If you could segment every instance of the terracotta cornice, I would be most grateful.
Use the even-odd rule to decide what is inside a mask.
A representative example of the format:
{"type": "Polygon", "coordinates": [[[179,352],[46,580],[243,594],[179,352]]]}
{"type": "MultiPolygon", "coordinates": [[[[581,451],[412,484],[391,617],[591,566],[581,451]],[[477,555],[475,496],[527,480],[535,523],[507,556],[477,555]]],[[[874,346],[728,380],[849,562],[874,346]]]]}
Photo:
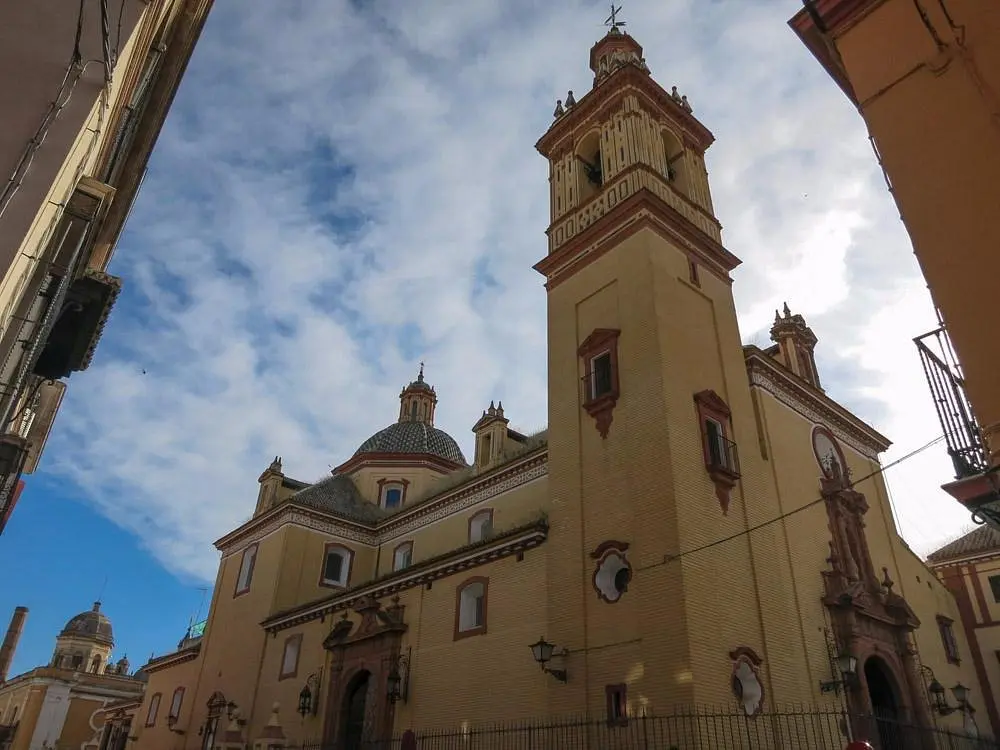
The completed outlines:
{"type": "Polygon", "coordinates": [[[370,466],[421,466],[447,472],[466,467],[461,464],[430,453],[400,453],[378,452],[367,452],[355,455],[340,465],[333,469],[332,474],[346,474],[370,466]]]}
{"type": "Polygon", "coordinates": [[[606,105],[613,102],[617,104],[627,94],[634,94],[649,108],[667,116],[683,128],[684,133],[701,155],[714,141],[714,135],[696,118],[679,104],[648,74],[633,65],[626,65],[612,73],[584,96],[563,116],[554,122],[536,144],[536,149],[548,159],[568,139],[573,140],[574,134],[590,127],[592,122],[606,115],[606,105]]]}
{"type": "Polygon", "coordinates": [[[757,387],[767,391],[779,401],[814,422],[825,421],[827,426],[836,437],[873,460],[892,445],[891,441],[829,397],[825,393],[810,385],[775,361],[756,346],[743,347],[751,387],[757,387]]]}
{"type": "Polygon", "coordinates": [[[589,226],[565,242],[556,250],[534,265],[535,269],[547,277],[546,288],[550,290],[567,278],[606,253],[625,239],[643,228],[649,228],[696,256],[708,270],[728,283],[732,281],[728,274],[742,262],[721,244],[707,235],[644,186],[624,201],[617,204],[589,226]]]}
{"type": "Polygon", "coordinates": [[[364,597],[377,599],[507,557],[538,546],[546,540],[548,532],[548,522],[541,520],[492,536],[486,540],[439,555],[338,594],[279,613],[261,622],[261,626],[268,632],[272,633],[316,619],[323,619],[334,612],[352,607],[364,597]]]}

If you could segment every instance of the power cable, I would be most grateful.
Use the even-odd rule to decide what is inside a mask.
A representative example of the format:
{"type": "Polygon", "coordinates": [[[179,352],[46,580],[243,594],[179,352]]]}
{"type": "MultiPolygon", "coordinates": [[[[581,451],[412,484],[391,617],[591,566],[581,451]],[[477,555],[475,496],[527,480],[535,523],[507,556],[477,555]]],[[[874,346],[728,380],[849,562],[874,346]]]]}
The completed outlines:
{"type": "MultiPolygon", "coordinates": [[[[636,573],[654,568],[720,545],[744,536],[815,506],[825,501],[827,497],[822,496],[804,505],[734,534],[688,550],[671,555],[666,553],[660,562],[634,569],[636,573]]],[[[887,470],[920,453],[945,439],[945,435],[941,435],[911,452],[880,468],[862,477],[847,484],[846,489],[851,489],[859,483],[883,473],[887,470]]]]}

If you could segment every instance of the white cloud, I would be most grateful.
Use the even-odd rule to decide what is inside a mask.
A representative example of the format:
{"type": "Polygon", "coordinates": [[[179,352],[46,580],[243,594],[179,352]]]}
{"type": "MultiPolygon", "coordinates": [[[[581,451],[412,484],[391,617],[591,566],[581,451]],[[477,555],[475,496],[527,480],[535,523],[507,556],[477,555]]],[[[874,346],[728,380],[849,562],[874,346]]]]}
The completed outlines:
{"type": "MultiPolygon", "coordinates": [[[[604,4],[572,0],[547,3],[458,0],[433,4],[376,2],[359,11],[346,0],[288,7],[259,0],[219,0],[163,134],[113,269],[127,278],[128,291],[91,370],[75,378],[46,460],[48,469],[79,481],[102,511],[136,533],[166,567],[211,580],[216,567],[211,541],[245,519],[255,504],[257,475],[277,452],[295,478],[316,479],[396,415],[398,390],[423,358],[441,399],[437,420],[470,451],[470,427],[489,400],[501,397],[513,422],[532,428],[545,422],[545,294],[532,265],[544,255],[548,205],[546,165],[532,145],[549,125],[554,102],[572,87],[579,98],[590,86],[587,51],[602,33],[604,4]]],[[[903,453],[939,433],[910,338],[933,326],[933,317],[895,208],[882,182],[858,115],[785,24],[800,5],[790,0],[754,3],[632,0],[627,19],[661,85],[677,84],[718,139],[708,155],[715,199],[728,247],[744,260],[734,286],[745,336],[766,328],[782,300],[807,315],[817,333],[828,391],[897,440],[903,453]]],[[[937,488],[949,472],[942,450],[931,450],[891,473],[904,531],[921,551],[968,520],[937,488]]]]}

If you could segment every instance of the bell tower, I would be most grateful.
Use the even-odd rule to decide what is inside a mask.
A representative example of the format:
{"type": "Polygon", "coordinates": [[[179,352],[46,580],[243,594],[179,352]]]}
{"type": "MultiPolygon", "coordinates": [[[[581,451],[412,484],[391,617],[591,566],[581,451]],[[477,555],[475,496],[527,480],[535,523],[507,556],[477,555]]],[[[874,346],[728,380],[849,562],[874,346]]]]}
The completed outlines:
{"type": "Polygon", "coordinates": [[[748,497],[743,479],[753,467],[764,477],[729,273],[741,262],[721,244],[721,227],[714,214],[704,154],[715,139],[674,86],[669,93],[653,79],[639,42],[623,30],[614,10],[607,34],[590,49],[591,89],[578,100],[571,90],[556,106],[552,123],[535,147],[549,161],[550,215],[547,256],[534,266],[544,276],[547,293],[549,441],[548,639],[571,651],[565,666],[575,678],[549,691],[550,713],[612,710],[623,703],[662,712],[676,706],[732,701],[732,674],[758,668],[740,654],[752,653],[767,661],[762,622],[790,605],[778,595],[763,613],[755,575],[756,554],[748,543],[724,545],[677,559],[679,552],[741,532],[776,510],[748,497]]]}

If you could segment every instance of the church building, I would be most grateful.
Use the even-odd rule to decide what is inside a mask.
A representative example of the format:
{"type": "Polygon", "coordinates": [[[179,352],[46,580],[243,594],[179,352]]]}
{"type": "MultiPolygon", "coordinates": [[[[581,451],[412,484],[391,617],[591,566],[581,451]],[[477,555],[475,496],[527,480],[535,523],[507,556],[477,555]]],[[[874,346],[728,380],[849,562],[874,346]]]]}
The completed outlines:
{"type": "Polygon", "coordinates": [[[133,731],[137,750],[305,746],[357,748],[394,736],[406,743],[434,730],[466,737],[488,725],[552,727],[559,717],[591,717],[531,743],[522,734],[480,747],[774,747],[842,750],[849,738],[867,737],[887,748],[910,731],[992,732],[954,597],[898,535],[878,459],[891,442],[825,393],[814,354],[819,338],[786,304],[775,316],[769,348],[742,345],[731,284],[739,260],[723,243],[704,159],[714,137],[675,86],[669,93],[652,78],[639,43],[612,20],[610,31],[590,49],[591,91],[561,100],[537,148],[549,165],[551,220],[546,254],[536,265],[547,294],[548,427],[525,435],[509,426],[517,405],[496,402],[469,418],[475,448],[469,457],[434,421],[439,395],[423,368],[400,393],[397,416],[315,485],[288,477],[278,457],[261,473],[254,517],[216,541],[222,556],[204,634],[144,666],[149,685],[133,731]],[[628,744],[639,730],[663,734],[658,744],[628,744]],[[940,686],[956,689],[941,704],[935,697],[940,686]],[[789,714],[788,705],[810,706],[810,714],[789,714]]]}
{"type": "Polygon", "coordinates": [[[101,610],[101,602],[95,602],[92,608],[71,618],[57,635],[55,648],[49,663],[7,680],[7,676],[28,612],[26,607],[17,607],[0,650],[0,747],[4,750],[35,750],[79,748],[85,750],[125,750],[130,735],[125,717],[133,713],[141,702],[145,685],[143,673],[130,674],[126,656],[113,661],[114,636],[111,622],[101,610]]]}

